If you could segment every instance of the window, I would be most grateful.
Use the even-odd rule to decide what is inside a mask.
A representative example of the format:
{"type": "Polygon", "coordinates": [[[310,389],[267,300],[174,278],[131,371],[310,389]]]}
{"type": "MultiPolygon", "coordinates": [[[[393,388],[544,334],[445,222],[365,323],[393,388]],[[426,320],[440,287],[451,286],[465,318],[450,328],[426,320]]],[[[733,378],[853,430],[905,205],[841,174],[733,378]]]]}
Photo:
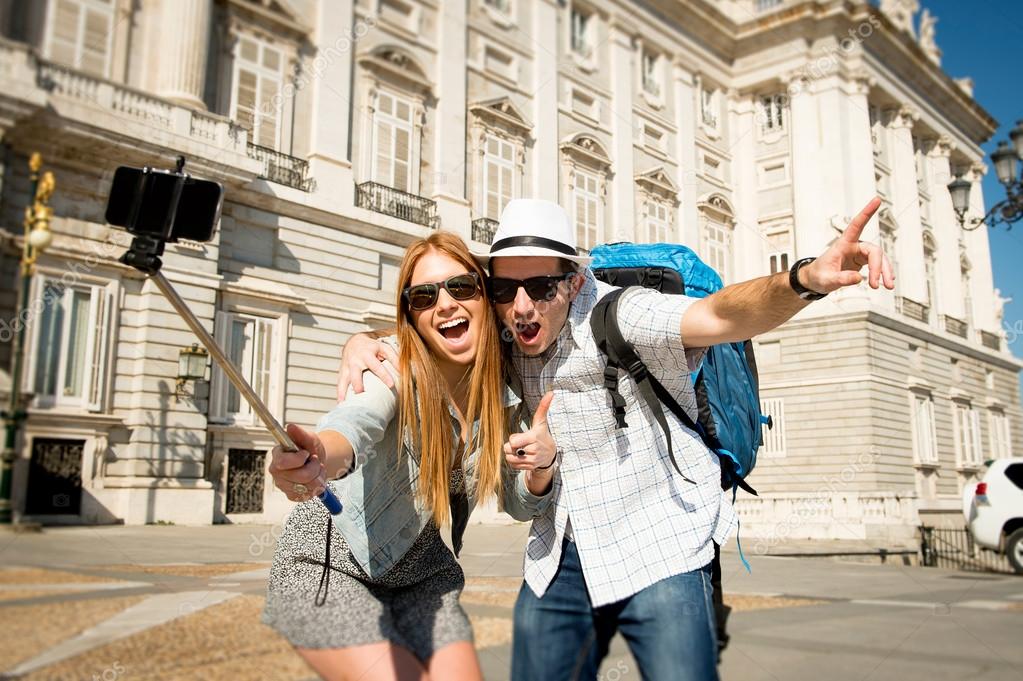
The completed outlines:
{"type": "Polygon", "coordinates": [[[577,241],[579,248],[589,251],[599,243],[599,206],[600,200],[598,191],[599,181],[596,174],[577,168],[575,172],[573,193],[574,213],[574,221],[577,233],[577,241]]]}
{"type": "Polygon", "coordinates": [[[929,393],[914,393],[912,397],[913,403],[912,425],[913,437],[913,445],[915,462],[920,465],[937,465],[939,461],[937,447],[937,440],[933,406],[933,401],[929,393]]]}
{"type": "Polygon", "coordinates": [[[933,238],[925,233],[924,238],[924,249],[925,281],[927,297],[926,303],[929,307],[929,313],[931,322],[936,323],[939,318],[937,294],[938,290],[936,254],[933,238]]]}
{"type": "Polygon", "coordinates": [[[784,406],[784,398],[768,398],[761,401],[761,412],[766,416],[771,416],[773,428],[769,429],[766,424],[762,426],[763,445],[762,454],[769,456],[784,456],[786,448],[784,406]]]}
{"type": "Polygon", "coordinates": [[[641,78],[643,91],[656,98],[660,98],[661,92],[660,61],[660,56],[644,47],[642,53],[641,67],[642,69],[641,78]]]}
{"type": "Polygon", "coordinates": [[[515,81],[518,75],[515,59],[509,54],[492,46],[487,46],[484,51],[484,67],[487,71],[508,79],[515,81]]]}
{"type": "Polygon", "coordinates": [[[703,158],[704,171],[707,176],[717,179],[722,179],[721,174],[721,164],[719,160],[705,154],[703,158]]]}
{"type": "Polygon", "coordinates": [[[487,135],[485,146],[483,169],[484,175],[484,199],[483,204],[485,217],[497,220],[510,200],[515,197],[514,187],[516,170],[515,147],[511,142],[499,138],[493,135],[487,135]]]}
{"type": "Polygon", "coordinates": [[[783,185],[789,182],[788,169],[788,164],[784,161],[779,161],[762,164],[758,167],[759,182],[760,188],[768,188],[783,185]]]}
{"type": "Polygon", "coordinates": [[[250,141],[276,150],[280,144],[282,98],[278,96],[280,92],[283,78],[284,58],[281,51],[251,37],[240,37],[235,48],[231,117],[250,132],[250,141]]]}
{"type": "Polygon", "coordinates": [[[704,125],[716,130],[718,128],[719,100],[719,90],[707,87],[701,88],[701,119],[704,125]]]}
{"type": "Polygon", "coordinates": [[[974,309],[971,291],[971,283],[970,270],[966,268],[961,269],[961,279],[963,292],[964,312],[964,320],[968,328],[972,328],[974,324],[974,309]]]}
{"type": "Polygon", "coordinates": [[[721,277],[723,282],[730,282],[732,278],[732,229],[723,223],[710,219],[705,222],[704,233],[704,246],[707,264],[717,271],[721,277]]]}
{"type": "Polygon", "coordinates": [[[788,271],[790,267],[790,257],[789,253],[774,253],[769,256],[769,268],[771,274],[788,271]]]}
{"type": "Polygon", "coordinates": [[[644,125],[642,130],[643,134],[643,141],[645,146],[664,152],[665,141],[664,138],[665,136],[663,132],[649,125],[644,125]]]}
{"type": "Polygon", "coordinates": [[[484,0],[485,5],[503,14],[510,14],[511,8],[511,0],[484,0]]]}
{"type": "Polygon", "coordinates": [[[573,111],[595,120],[599,120],[598,110],[596,100],[581,90],[572,89],[572,109],[573,111]]]}
{"type": "Polygon", "coordinates": [[[42,276],[39,281],[38,298],[32,309],[40,311],[31,321],[33,326],[30,347],[35,348],[34,361],[30,359],[27,389],[35,394],[35,404],[39,407],[72,407],[95,411],[103,410],[112,295],[104,285],[77,284],[66,286],[59,280],[42,276]]]}
{"type": "Polygon", "coordinates": [[[954,425],[956,444],[957,466],[961,467],[981,465],[981,454],[979,420],[979,416],[969,403],[953,402],[955,416],[954,425]]]}
{"type": "Polygon", "coordinates": [[[48,40],[46,52],[50,59],[99,77],[108,77],[110,72],[110,61],[113,30],[114,0],[57,0],[49,4],[48,21],[48,40]]]}
{"type": "Polygon", "coordinates": [[[571,51],[576,54],[585,59],[591,58],[592,54],[592,38],[591,34],[592,28],[592,19],[591,15],[574,6],[571,10],[571,28],[570,43],[571,51]]]}
{"type": "Polygon", "coordinates": [[[883,115],[879,107],[875,105],[870,105],[868,109],[874,155],[878,160],[887,161],[887,130],[884,124],[883,115]]]}
{"type": "MultiPolygon", "coordinates": [[[[889,222],[882,220],[879,226],[879,239],[882,250],[887,257],[891,264],[893,271],[898,272],[898,263],[896,257],[896,236],[894,226],[889,222]]],[[[898,281],[895,285],[898,286],[898,281]]]]}
{"type": "Polygon", "coordinates": [[[372,177],[374,181],[393,188],[413,193],[412,159],[414,107],[411,101],[386,92],[379,92],[374,110],[372,151],[372,177]]]}
{"type": "MultiPolygon", "coordinates": [[[[233,363],[237,366],[256,394],[273,410],[279,394],[279,373],[282,363],[279,359],[281,340],[279,329],[281,319],[239,313],[217,312],[217,338],[233,363]]],[[[215,368],[213,373],[212,400],[210,415],[211,420],[240,424],[257,423],[256,419],[248,404],[219,368],[215,368]]]]}
{"type": "Polygon", "coordinates": [[[647,203],[647,217],[646,215],[647,238],[650,243],[658,243],[671,241],[671,210],[670,206],[663,202],[650,199],[647,203]]]}
{"type": "Polygon", "coordinates": [[[784,130],[784,124],[785,116],[784,112],[786,101],[785,95],[777,94],[769,96],[762,97],[760,102],[761,126],[761,132],[766,134],[784,130]]]}
{"type": "Polygon", "coordinates": [[[1000,410],[989,410],[990,454],[990,458],[1009,458],[1012,454],[1012,448],[1009,418],[1005,413],[1000,410]]]}

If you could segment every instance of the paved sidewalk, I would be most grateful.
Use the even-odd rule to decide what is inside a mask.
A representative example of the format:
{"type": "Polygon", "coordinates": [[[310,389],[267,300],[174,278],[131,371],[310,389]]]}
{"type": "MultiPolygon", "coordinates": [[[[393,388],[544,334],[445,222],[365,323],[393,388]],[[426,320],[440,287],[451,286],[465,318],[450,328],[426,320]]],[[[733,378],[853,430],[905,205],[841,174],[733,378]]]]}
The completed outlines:
{"type": "MultiPolygon", "coordinates": [[[[227,525],[195,528],[173,526],[48,528],[41,534],[0,533],[0,609],[7,633],[0,641],[0,677],[37,681],[57,679],[238,680],[306,681],[315,677],[278,634],[259,623],[266,577],[279,527],[227,525]]],[[[722,679],[741,681],[760,679],[1018,679],[1023,666],[1023,579],[1011,576],[970,574],[897,565],[872,565],[838,560],[750,556],[754,572],[747,574],[733,550],[724,553],[725,590],[734,611],[729,624],[733,639],[721,666],[722,679]]],[[[508,679],[512,609],[519,586],[527,525],[469,526],[461,559],[468,580],[463,602],[474,626],[481,661],[488,681],[508,679]]],[[[624,641],[617,637],[602,670],[602,681],[640,679],[624,641]]]]}

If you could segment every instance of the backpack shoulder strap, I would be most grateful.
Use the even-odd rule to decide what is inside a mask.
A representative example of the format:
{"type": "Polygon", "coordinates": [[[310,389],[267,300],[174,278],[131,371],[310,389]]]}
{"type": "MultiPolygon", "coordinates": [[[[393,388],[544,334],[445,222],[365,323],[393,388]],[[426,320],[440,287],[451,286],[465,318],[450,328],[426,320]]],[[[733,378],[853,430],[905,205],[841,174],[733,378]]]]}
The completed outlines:
{"type": "Polygon", "coordinates": [[[687,482],[695,483],[681,471],[675,457],[670,430],[655,385],[670,400],[669,404],[674,403],[687,426],[695,430],[695,425],[675,401],[650,373],[633,346],[624,339],[618,323],[618,305],[621,295],[629,289],[618,289],[599,300],[591,315],[591,328],[599,349],[606,355],[607,361],[604,372],[605,386],[611,395],[614,411],[619,428],[627,426],[624,419],[625,401],[618,389],[618,369],[624,369],[634,380],[641,394],[664,433],[670,458],[675,469],[687,482]]]}

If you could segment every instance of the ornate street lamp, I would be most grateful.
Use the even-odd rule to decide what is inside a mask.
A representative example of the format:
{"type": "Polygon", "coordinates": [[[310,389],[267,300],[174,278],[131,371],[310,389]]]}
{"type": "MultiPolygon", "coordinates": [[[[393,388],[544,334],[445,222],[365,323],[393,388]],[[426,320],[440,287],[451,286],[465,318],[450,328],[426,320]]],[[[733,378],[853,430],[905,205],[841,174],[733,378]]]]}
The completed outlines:
{"type": "Polygon", "coordinates": [[[20,403],[21,373],[24,351],[26,319],[24,311],[28,310],[31,279],[34,273],[36,259],[51,243],[50,221],[53,209],[47,204],[55,188],[54,174],[47,172],[40,175],[42,160],[38,153],[33,153],[29,159],[30,181],[30,203],[25,209],[23,246],[21,260],[21,287],[19,301],[13,325],[15,333],[11,376],[9,409],[3,413],[5,425],[4,447],[0,460],[0,524],[10,524],[12,520],[11,493],[13,468],[16,454],[17,435],[26,414],[20,403]]]}
{"type": "Polygon", "coordinates": [[[984,223],[992,227],[1004,222],[1011,230],[1011,225],[1023,217],[1023,184],[1018,175],[1017,160],[1023,160],[1023,120],[1020,120],[1009,134],[1013,147],[1006,141],[1000,141],[997,148],[991,155],[997,178],[1005,188],[1007,198],[993,206],[984,217],[967,219],[966,215],[969,209],[969,202],[971,183],[957,176],[948,186],[957,220],[961,228],[968,231],[974,230],[984,223]]]}
{"type": "Polygon", "coordinates": [[[190,348],[183,348],[179,350],[179,362],[176,391],[176,395],[182,395],[186,384],[190,381],[197,381],[205,378],[207,362],[209,357],[208,352],[197,344],[193,343],[190,348]]]}

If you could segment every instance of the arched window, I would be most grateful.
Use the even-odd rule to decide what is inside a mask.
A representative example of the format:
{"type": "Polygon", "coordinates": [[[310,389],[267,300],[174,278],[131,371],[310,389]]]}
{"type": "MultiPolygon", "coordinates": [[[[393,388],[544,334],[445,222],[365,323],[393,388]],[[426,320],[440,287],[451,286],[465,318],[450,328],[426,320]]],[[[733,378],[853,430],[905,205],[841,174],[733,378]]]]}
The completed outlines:
{"type": "Polygon", "coordinates": [[[728,201],[722,195],[715,195],[697,203],[700,213],[701,255],[707,263],[718,272],[725,284],[734,282],[734,211],[728,201]]]}
{"type": "Polygon", "coordinates": [[[563,196],[569,200],[569,211],[577,230],[577,247],[588,252],[596,245],[606,240],[604,218],[606,212],[605,197],[611,162],[604,147],[593,136],[579,135],[561,145],[563,176],[563,196]]]}

